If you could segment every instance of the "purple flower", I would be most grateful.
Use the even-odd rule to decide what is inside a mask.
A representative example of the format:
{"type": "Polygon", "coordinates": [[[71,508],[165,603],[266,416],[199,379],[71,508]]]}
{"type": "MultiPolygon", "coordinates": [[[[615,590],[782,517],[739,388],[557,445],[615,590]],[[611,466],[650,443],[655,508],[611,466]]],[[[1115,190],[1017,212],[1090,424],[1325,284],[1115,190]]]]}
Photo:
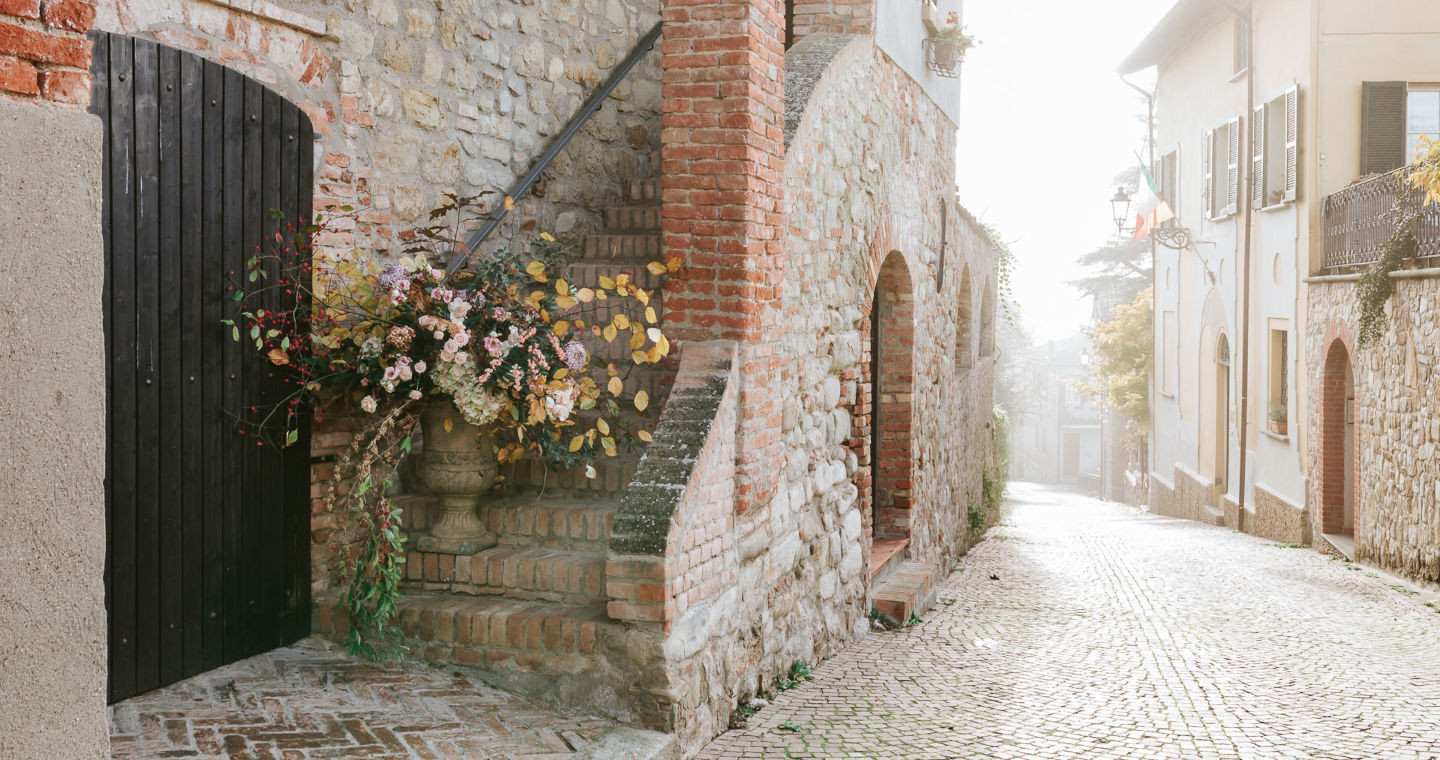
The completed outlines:
{"type": "Polygon", "coordinates": [[[408,281],[408,274],[404,266],[397,262],[387,265],[381,272],[378,279],[379,286],[385,290],[390,290],[394,289],[403,281],[408,281]]]}

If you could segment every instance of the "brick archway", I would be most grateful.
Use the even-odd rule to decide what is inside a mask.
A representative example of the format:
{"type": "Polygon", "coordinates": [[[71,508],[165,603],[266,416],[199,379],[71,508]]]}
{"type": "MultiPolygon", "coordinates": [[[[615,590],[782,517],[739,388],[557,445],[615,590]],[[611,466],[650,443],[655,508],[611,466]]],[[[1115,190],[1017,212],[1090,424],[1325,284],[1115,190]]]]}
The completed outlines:
{"type": "Polygon", "coordinates": [[[862,379],[870,415],[864,450],[861,490],[868,533],[876,539],[908,539],[910,534],[910,511],[912,504],[912,471],[913,461],[912,420],[914,328],[914,298],[910,267],[901,253],[892,250],[884,259],[877,272],[865,326],[869,337],[862,379]]]}
{"type": "Polygon", "coordinates": [[[1320,480],[1319,489],[1322,533],[1353,535],[1358,501],[1355,473],[1357,449],[1354,437],[1352,412],[1354,391],[1353,371],[1349,351],[1344,341],[1338,337],[1330,342],[1326,352],[1320,390],[1320,480]]]}

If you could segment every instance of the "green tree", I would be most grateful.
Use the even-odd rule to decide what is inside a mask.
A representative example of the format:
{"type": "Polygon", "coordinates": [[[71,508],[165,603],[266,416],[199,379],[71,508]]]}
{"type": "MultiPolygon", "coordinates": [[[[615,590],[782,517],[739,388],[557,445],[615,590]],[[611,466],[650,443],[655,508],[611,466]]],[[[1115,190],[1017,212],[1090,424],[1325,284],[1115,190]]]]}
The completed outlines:
{"type": "Polygon", "coordinates": [[[1094,353],[1088,369],[1090,381],[1081,389],[1109,405],[1133,422],[1142,434],[1149,429],[1149,375],[1152,353],[1152,291],[1147,288],[1131,301],[1112,308],[1109,320],[1097,323],[1089,332],[1094,344],[1094,353]]]}

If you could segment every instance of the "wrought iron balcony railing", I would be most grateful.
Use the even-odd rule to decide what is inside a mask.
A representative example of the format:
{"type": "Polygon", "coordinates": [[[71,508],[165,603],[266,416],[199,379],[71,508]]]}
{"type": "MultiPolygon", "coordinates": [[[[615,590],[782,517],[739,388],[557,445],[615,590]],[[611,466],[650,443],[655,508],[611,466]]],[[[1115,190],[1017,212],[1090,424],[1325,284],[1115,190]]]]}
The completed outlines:
{"type": "MultiPolygon", "coordinates": [[[[1402,168],[1358,182],[1342,190],[1326,197],[1322,204],[1325,243],[1323,265],[1327,269],[1340,269],[1369,264],[1379,259],[1381,246],[1393,235],[1398,223],[1398,215],[1392,212],[1403,181],[1402,168]]],[[[1416,259],[1440,256],[1440,206],[1426,205],[1416,232],[1416,259]]]]}

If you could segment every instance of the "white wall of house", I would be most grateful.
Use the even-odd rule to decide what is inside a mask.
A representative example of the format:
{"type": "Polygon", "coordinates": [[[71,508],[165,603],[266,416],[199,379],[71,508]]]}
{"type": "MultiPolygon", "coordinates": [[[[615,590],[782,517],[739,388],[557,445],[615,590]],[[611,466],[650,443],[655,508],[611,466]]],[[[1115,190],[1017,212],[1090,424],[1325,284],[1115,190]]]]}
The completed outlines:
{"type": "MultiPolygon", "coordinates": [[[[922,21],[921,3],[910,0],[880,0],[876,4],[874,33],[876,45],[919,84],[954,124],[959,122],[961,79],[943,77],[930,71],[926,65],[922,44],[926,36],[926,29],[922,21]]],[[[963,0],[937,0],[940,21],[951,12],[959,13],[963,23],[963,0]]]]}

